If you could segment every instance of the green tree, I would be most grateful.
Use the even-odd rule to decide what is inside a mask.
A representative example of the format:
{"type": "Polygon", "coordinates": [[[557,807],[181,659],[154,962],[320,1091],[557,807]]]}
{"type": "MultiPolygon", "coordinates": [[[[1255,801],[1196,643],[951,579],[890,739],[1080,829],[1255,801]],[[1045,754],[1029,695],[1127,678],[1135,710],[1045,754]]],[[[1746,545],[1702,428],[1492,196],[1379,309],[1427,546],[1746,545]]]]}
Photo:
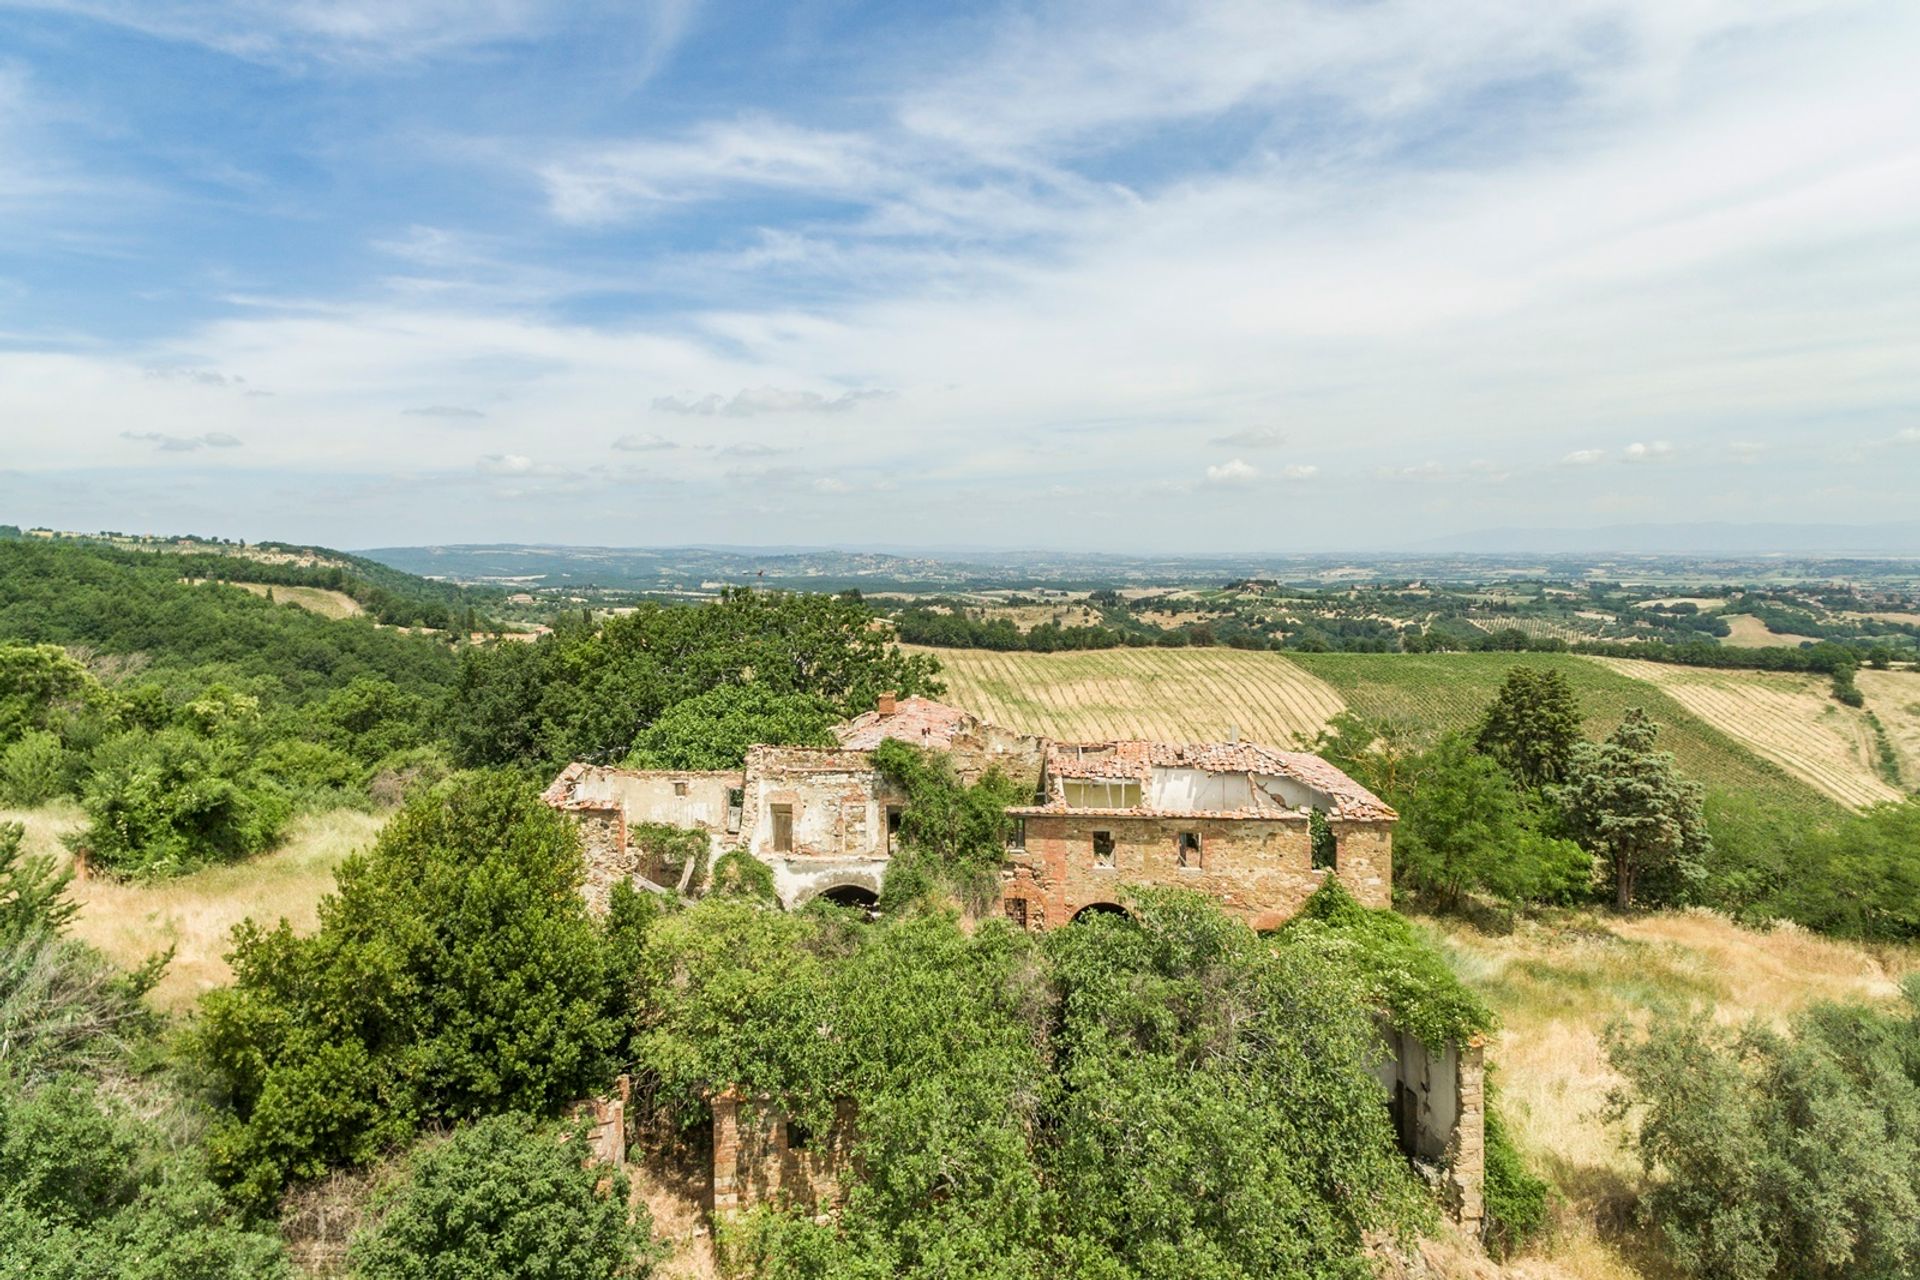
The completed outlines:
{"type": "Polygon", "coordinates": [[[196,1042],[231,1111],[209,1140],[216,1169],[250,1204],[267,1202],[291,1179],[316,1176],[332,1165],[361,1163],[409,1137],[420,1123],[515,1110],[545,1114],[605,1083],[620,1034],[601,935],[578,893],[583,863],[574,826],[511,776],[464,775],[416,799],[389,823],[368,855],[351,858],[337,871],[337,891],[322,902],[318,932],[299,937],[286,922],[269,931],[248,922],[235,931],[232,986],[208,994],[196,1042]]]}
{"type": "Polygon", "coordinates": [[[1470,893],[1483,892],[1510,902],[1568,901],[1589,889],[1593,859],[1574,842],[1545,835],[1510,774],[1458,735],[1448,735],[1404,772],[1402,789],[1389,797],[1402,815],[1394,847],[1394,877],[1415,893],[1431,897],[1447,909],[1458,909],[1470,893]]]}
{"type": "Polygon", "coordinates": [[[1536,789],[1565,780],[1576,744],[1580,742],[1582,717],[1574,690],[1564,671],[1519,666],[1510,669],[1474,736],[1477,749],[1495,759],[1524,786],[1536,789]]]}
{"type": "Polygon", "coordinates": [[[655,1254],[646,1209],[628,1209],[628,1182],[622,1171],[590,1162],[579,1135],[563,1139],[520,1115],[501,1115],[461,1126],[447,1140],[424,1143],[410,1158],[404,1180],[376,1205],[374,1223],[353,1243],[352,1258],[358,1280],[619,1280],[650,1275],[655,1254]]]}
{"type": "Polygon", "coordinates": [[[627,764],[639,768],[705,770],[740,769],[749,747],[757,744],[831,746],[834,740],[827,728],[843,718],[839,710],[828,700],[810,693],[779,693],[759,684],[722,686],[673,705],[640,734],[627,764]]]}
{"type": "Polygon", "coordinates": [[[1698,880],[1712,848],[1703,813],[1704,788],[1678,775],[1672,755],[1654,749],[1659,727],[1641,708],[1628,708],[1620,725],[1602,744],[1582,743],[1574,752],[1566,785],[1555,790],[1573,837],[1603,861],[1611,875],[1617,907],[1625,911],[1647,880],[1656,881],[1657,897],[1677,897],[1677,887],[1698,880]]]}

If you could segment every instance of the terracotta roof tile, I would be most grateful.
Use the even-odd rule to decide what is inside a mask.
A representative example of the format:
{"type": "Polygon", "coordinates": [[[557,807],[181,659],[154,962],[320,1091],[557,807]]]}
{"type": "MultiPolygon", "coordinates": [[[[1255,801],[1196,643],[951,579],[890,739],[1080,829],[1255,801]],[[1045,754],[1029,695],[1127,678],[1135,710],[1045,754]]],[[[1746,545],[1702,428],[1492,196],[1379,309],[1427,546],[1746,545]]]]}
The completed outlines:
{"type": "MultiPolygon", "coordinates": [[[[1265,775],[1290,779],[1329,797],[1331,815],[1342,820],[1383,821],[1397,818],[1393,809],[1334,765],[1311,753],[1281,751],[1255,743],[1176,743],[1124,740],[1100,743],[1048,743],[1045,774],[1050,785],[1057,779],[1139,781],[1144,794],[1152,784],[1154,768],[1196,769],[1210,773],[1265,775]]],[[[1226,817],[1273,817],[1297,811],[1277,804],[1256,788],[1254,806],[1229,810],[1171,810],[1187,816],[1226,817]]],[[[1127,810],[1093,810],[1068,806],[1062,792],[1054,786],[1047,803],[1014,811],[1019,813],[1108,812],[1150,815],[1162,812],[1146,804],[1127,810]]]]}

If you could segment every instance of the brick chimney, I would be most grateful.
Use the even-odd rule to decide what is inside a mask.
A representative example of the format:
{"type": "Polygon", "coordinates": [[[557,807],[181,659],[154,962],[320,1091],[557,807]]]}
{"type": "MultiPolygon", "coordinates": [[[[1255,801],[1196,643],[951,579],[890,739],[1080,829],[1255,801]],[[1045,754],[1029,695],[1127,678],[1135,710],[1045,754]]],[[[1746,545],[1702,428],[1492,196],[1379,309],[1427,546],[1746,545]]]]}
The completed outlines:
{"type": "Polygon", "coordinates": [[[880,694],[877,703],[878,715],[887,716],[895,714],[897,704],[895,691],[888,691],[880,694]]]}

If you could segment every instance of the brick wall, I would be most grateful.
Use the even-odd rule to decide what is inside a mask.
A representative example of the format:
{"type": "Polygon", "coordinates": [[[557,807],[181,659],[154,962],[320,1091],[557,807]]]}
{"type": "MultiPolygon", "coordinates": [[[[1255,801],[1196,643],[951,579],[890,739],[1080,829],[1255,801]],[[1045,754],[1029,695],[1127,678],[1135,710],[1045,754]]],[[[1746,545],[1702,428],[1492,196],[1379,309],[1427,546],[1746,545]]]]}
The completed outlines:
{"type": "MultiPolygon", "coordinates": [[[[1204,892],[1256,928],[1272,928],[1294,916],[1329,873],[1313,867],[1308,822],[1304,815],[1272,818],[1193,818],[1068,814],[1026,816],[1023,850],[1012,853],[1003,880],[1003,904],[1009,916],[1035,929],[1061,925],[1089,906],[1120,902],[1126,885],[1171,885],[1204,892]],[[1180,865],[1180,834],[1195,833],[1200,839],[1198,865],[1180,865]],[[1094,853],[1095,832],[1108,832],[1114,844],[1111,865],[1101,865],[1094,853]]],[[[1386,906],[1390,900],[1391,834],[1388,824],[1337,823],[1338,873],[1358,899],[1369,906],[1386,906]]]]}
{"type": "Polygon", "coordinates": [[[716,1215],[762,1204],[794,1204],[810,1210],[839,1203],[841,1196],[841,1179],[852,1163],[853,1111],[851,1102],[841,1102],[826,1133],[805,1133],[781,1109],[762,1099],[747,1098],[731,1090],[710,1099],[713,1120],[712,1206],[716,1215]]]}

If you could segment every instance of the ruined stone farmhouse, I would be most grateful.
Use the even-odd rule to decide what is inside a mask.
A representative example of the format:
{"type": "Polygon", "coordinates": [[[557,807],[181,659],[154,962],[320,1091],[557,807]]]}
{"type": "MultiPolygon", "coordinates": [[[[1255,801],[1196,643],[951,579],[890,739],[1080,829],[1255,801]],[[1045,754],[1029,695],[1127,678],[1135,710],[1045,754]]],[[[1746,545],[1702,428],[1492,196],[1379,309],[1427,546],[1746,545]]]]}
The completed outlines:
{"type": "MultiPolygon", "coordinates": [[[[656,891],[698,892],[703,866],[662,860],[636,835],[654,824],[705,832],[708,857],[741,848],[769,867],[780,905],[792,910],[820,896],[852,906],[877,903],[895,846],[904,800],[875,769],[868,752],[889,738],[942,752],[968,782],[994,769],[1033,787],[1033,803],[1008,811],[1014,822],[1001,874],[1001,908],[1010,922],[1029,931],[1058,927],[1090,912],[1123,911],[1126,886],[1172,884],[1206,893],[1258,930],[1290,920],[1330,875],[1368,907],[1390,906],[1394,810],[1319,756],[1250,743],[1060,742],[1016,734],[928,698],[883,696],[874,709],[834,727],[835,747],[753,746],[739,770],[700,772],[635,770],[575,763],[556,777],[544,798],[578,819],[587,853],[587,900],[600,910],[620,879],[656,891]]],[[[1482,1218],[1483,1072],[1479,1043],[1427,1046],[1383,1023],[1387,1052],[1378,1069],[1404,1150],[1429,1170],[1462,1223],[1477,1226],[1482,1218]]],[[[853,1120],[842,1115],[828,1135],[799,1134],[776,1109],[729,1094],[715,1100],[713,1191],[717,1210],[784,1196],[810,1202],[833,1199],[853,1120]]]]}

